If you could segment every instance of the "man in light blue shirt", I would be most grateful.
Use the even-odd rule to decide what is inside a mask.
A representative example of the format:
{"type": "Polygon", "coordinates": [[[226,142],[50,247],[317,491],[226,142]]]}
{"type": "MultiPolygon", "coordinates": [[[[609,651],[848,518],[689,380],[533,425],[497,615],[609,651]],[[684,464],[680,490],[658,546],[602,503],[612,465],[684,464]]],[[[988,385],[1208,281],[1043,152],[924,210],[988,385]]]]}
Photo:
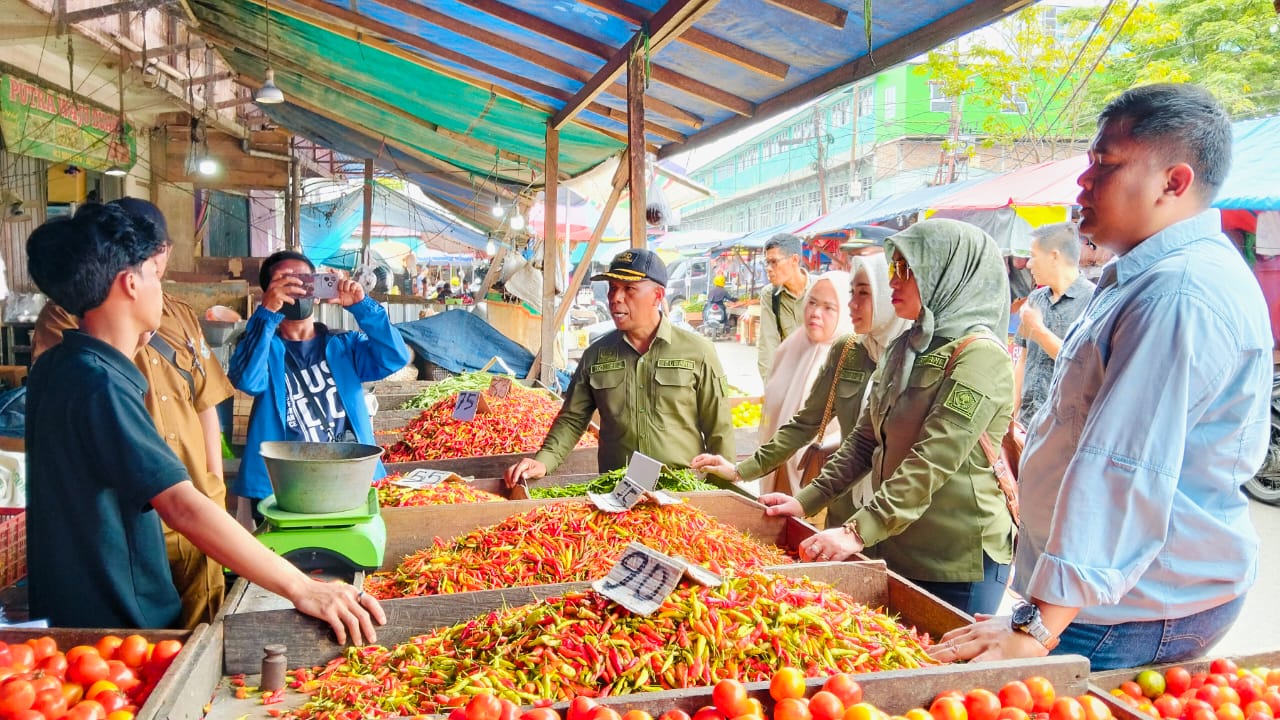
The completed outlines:
{"type": "Polygon", "coordinates": [[[1118,254],[1102,272],[1093,300],[1066,336],[1057,361],[1048,401],[1032,419],[1020,475],[1022,524],[1015,561],[1014,588],[1024,599],[1009,617],[992,618],[945,634],[934,654],[939,660],[1012,658],[1071,652],[1089,657],[1094,670],[1179,661],[1204,653],[1229,629],[1256,577],[1258,542],[1240,486],[1259,468],[1268,443],[1272,342],[1266,305],[1256,281],[1235,247],[1222,235],[1218,211],[1208,208],[1229,167],[1231,133],[1228,116],[1208,93],[1191,85],[1153,85],[1130,90],[1108,105],[1101,115],[1086,171],[1080,176],[1081,234],[1118,254]]]}

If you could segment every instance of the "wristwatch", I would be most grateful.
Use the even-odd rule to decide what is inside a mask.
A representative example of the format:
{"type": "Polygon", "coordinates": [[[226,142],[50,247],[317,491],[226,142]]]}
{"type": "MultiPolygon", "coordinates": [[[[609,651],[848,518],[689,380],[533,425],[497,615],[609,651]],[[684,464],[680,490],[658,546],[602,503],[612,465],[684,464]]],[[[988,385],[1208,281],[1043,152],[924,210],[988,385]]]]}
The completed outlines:
{"type": "Polygon", "coordinates": [[[1039,607],[1030,602],[1022,601],[1013,607],[1011,619],[1011,629],[1030,635],[1050,652],[1059,644],[1059,637],[1055,635],[1043,624],[1039,607]]]}

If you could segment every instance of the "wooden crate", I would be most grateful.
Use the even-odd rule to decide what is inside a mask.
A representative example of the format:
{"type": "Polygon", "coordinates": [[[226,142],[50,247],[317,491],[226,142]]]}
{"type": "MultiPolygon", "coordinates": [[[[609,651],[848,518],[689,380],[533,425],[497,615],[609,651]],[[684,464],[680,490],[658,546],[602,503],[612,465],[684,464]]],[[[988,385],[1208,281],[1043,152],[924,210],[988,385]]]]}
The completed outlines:
{"type": "MultiPolygon", "coordinates": [[[[1202,672],[1207,673],[1213,656],[1203,659],[1125,669],[1102,671],[1093,673],[1088,677],[1092,693],[1108,703],[1113,709],[1120,708],[1138,720],[1160,720],[1155,717],[1139,711],[1124,703],[1118,701],[1111,695],[1111,691],[1117,688],[1125,681],[1134,680],[1139,673],[1147,669],[1153,669],[1162,673],[1172,667],[1181,666],[1193,674],[1202,672]]],[[[1280,650],[1239,656],[1227,656],[1241,668],[1267,667],[1272,669],[1280,665],[1280,650]]]]}
{"type": "Polygon", "coordinates": [[[242,446],[246,443],[248,425],[254,401],[253,397],[239,390],[235,390],[233,396],[233,416],[231,442],[242,446]]]}
{"type": "MultiPolygon", "coordinates": [[[[501,503],[472,503],[461,505],[431,506],[381,509],[387,529],[387,542],[383,570],[394,569],[403,557],[430,546],[436,538],[452,539],[477,529],[498,523],[516,514],[564,499],[539,499],[535,500],[517,500],[501,503]]],[[[763,506],[736,493],[722,490],[716,491],[677,494],[695,507],[753,537],[793,553],[800,542],[818,531],[813,526],[798,518],[765,516],[763,506]]]]}
{"type": "MultiPolygon", "coordinates": [[[[417,462],[386,463],[387,473],[397,472],[406,473],[419,468],[435,469],[453,472],[463,477],[484,478],[500,478],[508,467],[527,457],[531,457],[535,454],[530,452],[417,462]]],[[[570,474],[598,473],[597,461],[598,447],[589,447],[572,450],[558,469],[557,473],[570,474]]],[[[377,442],[384,445],[388,444],[384,434],[378,434],[377,442]]]]}
{"type": "MultiPolygon", "coordinates": [[[[322,665],[342,653],[327,624],[289,609],[286,601],[239,582],[228,596],[225,621],[224,674],[259,671],[264,644],[282,643],[288,646],[290,667],[322,665]]],[[[973,620],[885,567],[883,562],[797,564],[770,569],[777,574],[828,582],[867,605],[884,608],[899,615],[901,621],[935,637],[973,620]]],[[[389,622],[377,629],[378,643],[389,647],[438,627],[447,626],[505,607],[518,606],[590,587],[589,583],[581,582],[388,600],[382,603],[389,622]]],[[[1028,675],[1034,674],[1040,660],[1021,661],[1028,675]]]]}
{"type": "Polygon", "coordinates": [[[140,634],[152,642],[174,638],[183,642],[183,647],[144,704],[135,715],[135,720],[197,720],[204,715],[203,708],[211,699],[221,674],[221,657],[223,645],[223,627],[219,621],[213,625],[201,624],[191,631],[183,630],[148,629],[142,630],[120,629],[22,628],[0,627],[0,641],[13,644],[48,635],[55,639],[60,650],[64,651],[77,645],[91,645],[106,634],[120,635],[140,634]]]}

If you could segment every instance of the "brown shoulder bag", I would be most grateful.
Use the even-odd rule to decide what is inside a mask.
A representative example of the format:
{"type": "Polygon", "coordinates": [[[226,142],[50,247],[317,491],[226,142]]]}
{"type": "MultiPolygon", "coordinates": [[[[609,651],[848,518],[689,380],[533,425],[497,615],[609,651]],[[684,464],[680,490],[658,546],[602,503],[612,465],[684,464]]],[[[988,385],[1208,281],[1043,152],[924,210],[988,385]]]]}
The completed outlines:
{"type": "MultiPolygon", "coordinates": [[[[998,446],[991,438],[985,429],[978,440],[991,465],[1000,488],[1006,499],[1006,505],[1015,526],[1020,524],[1017,482],[1017,474],[1026,438],[1026,431],[1012,416],[1008,427],[998,446]]],[[[997,343],[997,339],[984,335],[973,335],[962,340],[951,353],[944,371],[944,377],[950,377],[954,365],[960,355],[969,344],[976,340],[985,338],[997,343]]]]}
{"type": "Polygon", "coordinates": [[[826,404],[822,421],[813,441],[804,449],[800,464],[801,476],[800,483],[801,487],[806,486],[821,473],[823,466],[839,447],[840,439],[826,444],[822,443],[825,431],[832,417],[837,388],[842,370],[850,350],[856,342],[857,336],[851,336],[844,345],[834,373],[826,404]]]}

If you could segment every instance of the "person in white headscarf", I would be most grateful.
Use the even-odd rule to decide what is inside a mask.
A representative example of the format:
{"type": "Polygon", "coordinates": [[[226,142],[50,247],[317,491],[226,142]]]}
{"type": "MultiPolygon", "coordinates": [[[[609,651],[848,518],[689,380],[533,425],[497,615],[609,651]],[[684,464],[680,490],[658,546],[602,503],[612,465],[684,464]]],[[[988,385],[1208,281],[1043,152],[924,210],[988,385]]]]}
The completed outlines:
{"type": "MultiPolygon", "coordinates": [[[[910,326],[909,322],[897,317],[890,299],[887,264],[882,254],[855,257],[848,303],[850,321],[858,335],[845,334],[833,337],[812,373],[813,377],[806,395],[804,402],[751,457],[735,465],[721,456],[701,455],[693,460],[692,467],[733,480],[748,480],[788,467],[798,481],[799,460],[807,446],[817,438],[830,403],[830,419],[821,439],[834,443],[853,427],[861,411],[871,376],[881,355],[890,342],[910,326]]],[[[838,527],[856,508],[852,488],[828,506],[827,524],[838,527]]],[[[774,482],[780,489],[786,485],[774,482]]]]}

